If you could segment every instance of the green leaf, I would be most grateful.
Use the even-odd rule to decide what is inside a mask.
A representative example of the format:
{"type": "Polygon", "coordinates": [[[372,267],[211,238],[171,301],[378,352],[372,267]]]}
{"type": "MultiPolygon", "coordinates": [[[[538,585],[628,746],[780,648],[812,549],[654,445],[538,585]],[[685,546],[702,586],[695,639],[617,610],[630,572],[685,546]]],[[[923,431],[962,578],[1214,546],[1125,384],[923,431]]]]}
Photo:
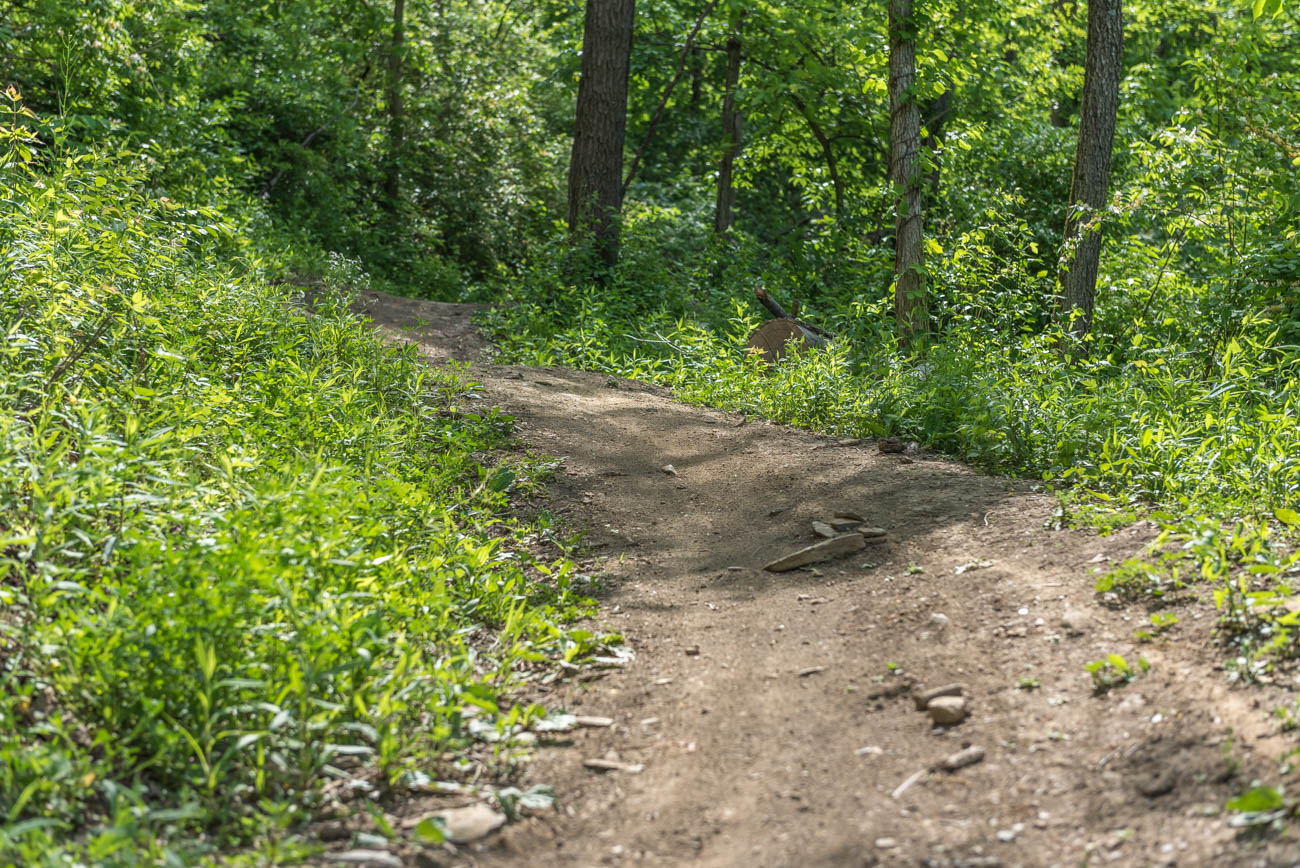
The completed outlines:
{"type": "Polygon", "coordinates": [[[432,845],[438,845],[444,843],[446,839],[445,829],[441,820],[435,817],[425,817],[415,828],[414,833],[416,838],[422,843],[432,845]]]}
{"type": "Polygon", "coordinates": [[[1280,508],[1274,511],[1275,516],[1278,520],[1291,527],[1295,527],[1300,526],[1300,513],[1288,508],[1280,508]]]}
{"type": "Polygon", "coordinates": [[[1278,810],[1284,806],[1284,800],[1282,794],[1277,790],[1271,787],[1261,786],[1253,789],[1235,799],[1229,800],[1224,807],[1229,811],[1240,813],[1271,811],[1278,810]]]}

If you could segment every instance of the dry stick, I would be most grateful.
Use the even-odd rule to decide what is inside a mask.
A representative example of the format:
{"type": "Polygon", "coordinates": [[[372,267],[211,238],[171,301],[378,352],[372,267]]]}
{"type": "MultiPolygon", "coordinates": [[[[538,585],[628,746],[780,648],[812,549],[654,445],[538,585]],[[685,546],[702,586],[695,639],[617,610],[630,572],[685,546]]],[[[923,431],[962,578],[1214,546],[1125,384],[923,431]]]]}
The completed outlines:
{"type": "Polygon", "coordinates": [[[634,157],[627,176],[622,185],[621,195],[625,195],[637,173],[643,156],[656,130],[659,119],[676,85],[682,77],[687,56],[698,32],[709,14],[717,4],[718,0],[710,0],[692,28],[683,46],[674,77],[667,86],[661,99],[653,114],[647,131],[634,157]]]}

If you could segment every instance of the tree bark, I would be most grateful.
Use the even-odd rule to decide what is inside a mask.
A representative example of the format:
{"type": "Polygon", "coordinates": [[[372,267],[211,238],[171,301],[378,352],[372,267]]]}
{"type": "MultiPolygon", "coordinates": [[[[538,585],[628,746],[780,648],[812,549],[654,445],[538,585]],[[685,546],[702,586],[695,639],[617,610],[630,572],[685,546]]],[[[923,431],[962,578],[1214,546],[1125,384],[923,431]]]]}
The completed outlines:
{"type": "Polygon", "coordinates": [[[1068,214],[1064,234],[1064,248],[1060,278],[1061,290],[1059,300],[1061,316],[1071,319],[1070,329],[1076,338],[1083,338],[1091,328],[1102,237],[1098,212],[1106,206],[1123,58],[1122,0],[1089,0],[1085,78],[1080,108],[1080,122],[1068,214]]]}
{"type": "Polygon", "coordinates": [[[603,262],[611,266],[617,262],[622,196],[622,168],[626,129],[626,113],[630,56],[632,44],[635,0],[587,0],[574,138],[569,175],[568,218],[570,232],[590,231],[603,262]]]}
{"type": "Polygon", "coordinates": [[[724,234],[734,223],[734,208],[736,195],[733,180],[734,164],[743,140],[743,113],[736,108],[736,97],[741,65],[741,42],[739,36],[739,17],[733,19],[732,34],[726,43],[727,59],[725,87],[722,114],[722,122],[726,143],[720,160],[717,181],[715,216],[715,233],[724,234]]]}
{"type": "Polygon", "coordinates": [[[388,109],[389,137],[387,163],[384,184],[384,192],[387,206],[392,212],[397,209],[400,190],[401,153],[404,146],[404,112],[402,94],[403,77],[402,72],[402,58],[404,39],[404,12],[405,0],[394,0],[393,7],[391,42],[389,57],[386,101],[388,109]]]}
{"type": "Polygon", "coordinates": [[[915,35],[912,30],[913,0],[889,0],[889,88],[891,117],[891,146],[890,179],[897,202],[895,232],[895,310],[901,342],[906,348],[929,332],[929,317],[923,261],[922,186],[918,163],[920,144],[920,111],[914,96],[910,93],[915,81],[915,35]]]}

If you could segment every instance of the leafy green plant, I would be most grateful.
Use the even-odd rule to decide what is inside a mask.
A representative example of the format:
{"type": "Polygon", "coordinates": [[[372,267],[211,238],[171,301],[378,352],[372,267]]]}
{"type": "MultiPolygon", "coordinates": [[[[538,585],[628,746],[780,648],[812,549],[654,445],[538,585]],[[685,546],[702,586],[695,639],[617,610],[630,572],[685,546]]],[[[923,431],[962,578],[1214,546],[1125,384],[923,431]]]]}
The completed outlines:
{"type": "Polygon", "coordinates": [[[1104,659],[1094,660],[1085,665],[1085,669],[1092,678],[1094,695],[1102,695],[1116,687],[1130,683],[1149,670],[1149,663],[1139,656],[1136,666],[1131,665],[1121,654],[1109,654],[1104,659]]]}
{"type": "Polygon", "coordinates": [[[512,421],[465,400],[472,386],[451,370],[425,368],[410,351],[385,347],[347,310],[346,295],[329,275],[307,306],[295,289],[272,281],[250,238],[218,209],[188,207],[147,193],[138,161],[128,155],[71,153],[53,160],[12,90],[0,142],[0,501],[0,861],[29,865],[193,861],[205,849],[258,846],[293,855],[293,826],[328,805],[329,783],[358,776],[374,798],[396,790],[411,771],[461,774],[436,756],[462,754],[488,730],[515,731],[541,713],[511,698],[520,673],[540,665],[575,668],[593,654],[620,654],[617,637],[568,632],[565,623],[589,611],[572,560],[543,554],[542,527],[505,519],[511,491],[534,488],[546,462],[489,458],[508,442],[512,421]]]}

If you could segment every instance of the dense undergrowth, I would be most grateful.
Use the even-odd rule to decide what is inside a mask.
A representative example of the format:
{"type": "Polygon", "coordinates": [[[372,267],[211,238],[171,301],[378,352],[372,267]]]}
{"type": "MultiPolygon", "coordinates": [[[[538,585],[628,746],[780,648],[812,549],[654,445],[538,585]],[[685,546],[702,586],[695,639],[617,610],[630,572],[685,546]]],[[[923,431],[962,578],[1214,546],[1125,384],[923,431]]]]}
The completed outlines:
{"type": "Polygon", "coordinates": [[[195,210],[149,193],[138,157],[50,145],[31,133],[37,124],[11,90],[0,141],[0,694],[0,865],[180,864],[235,847],[259,862],[302,855],[287,828],[329,807],[328,791],[346,785],[378,797],[403,788],[412,776],[457,775],[443,754],[465,755],[472,718],[512,727],[540,713],[510,698],[519,665],[589,652],[593,643],[561,625],[586,609],[569,560],[540,562],[521,541],[528,528],[503,518],[508,488],[532,484],[528,462],[487,468],[510,435],[510,420],[474,404],[474,384],[382,344],[347,311],[343,292],[328,280],[308,312],[251,240],[267,230],[254,212],[195,210]]]}

